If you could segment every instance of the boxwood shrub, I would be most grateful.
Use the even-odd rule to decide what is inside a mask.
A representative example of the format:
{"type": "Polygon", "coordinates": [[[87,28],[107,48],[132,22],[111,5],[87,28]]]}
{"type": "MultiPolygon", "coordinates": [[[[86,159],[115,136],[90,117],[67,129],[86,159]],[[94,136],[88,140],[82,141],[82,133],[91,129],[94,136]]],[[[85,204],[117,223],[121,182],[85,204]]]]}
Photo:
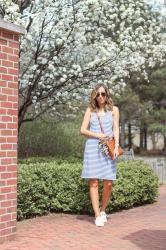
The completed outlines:
{"type": "MultiPolygon", "coordinates": [[[[93,214],[92,208],[89,195],[88,181],[80,178],[82,166],[81,161],[72,160],[70,161],[63,161],[62,159],[54,160],[56,159],[43,162],[41,160],[35,162],[35,160],[30,160],[28,164],[23,161],[19,164],[18,173],[18,220],[34,217],[34,216],[47,214],[51,212],[56,212],[84,214],[93,214]]],[[[154,202],[158,194],[158,178],[150,168],[141,161],[127,161],[117,163],[117,179],[113,185],[113,190],[111,199],[107,208],[107,212],[115,211],[154,202]]],[[[100,197],[102,192],[102,181],[100,181],[99,189],[100,197]]]]}

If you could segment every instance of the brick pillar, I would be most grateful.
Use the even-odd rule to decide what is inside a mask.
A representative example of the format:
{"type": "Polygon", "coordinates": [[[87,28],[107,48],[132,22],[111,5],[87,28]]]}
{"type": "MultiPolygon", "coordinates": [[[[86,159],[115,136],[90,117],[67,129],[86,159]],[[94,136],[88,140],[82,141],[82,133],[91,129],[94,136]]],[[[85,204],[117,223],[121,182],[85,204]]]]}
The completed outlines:
{"type": "Polygon", "coordinates": [[[17,203],[17,144],[18,132],[17,134],[18,122],[18,78],[19,48],[19,36],[24,33],[24,29],[22,27],[0,20],[0,243],[5,242],[3,241],[13,239],[16,234],[17,203]]]}

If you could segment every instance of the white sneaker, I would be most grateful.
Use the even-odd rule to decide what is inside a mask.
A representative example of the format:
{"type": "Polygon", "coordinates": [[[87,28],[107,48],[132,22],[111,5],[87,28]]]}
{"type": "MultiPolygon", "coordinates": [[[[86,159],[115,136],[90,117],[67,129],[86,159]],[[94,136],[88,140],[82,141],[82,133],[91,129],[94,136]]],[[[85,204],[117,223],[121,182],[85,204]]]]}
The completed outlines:
{"type": "Polygon", "coordinates": [[[103,222],[107,222],[107,217],[108,217],[106,213],[103,211],[101,211],[100,213],[101,219],[102,217],[103,222]]]}
{"type": "Polygon", "coordinates": [[[100,227],[104,226],[104,223],[102,218],[100,217],[102,216],[97,216],[99,217],[96,217],[95,221],[95,225],[100,227]]]}

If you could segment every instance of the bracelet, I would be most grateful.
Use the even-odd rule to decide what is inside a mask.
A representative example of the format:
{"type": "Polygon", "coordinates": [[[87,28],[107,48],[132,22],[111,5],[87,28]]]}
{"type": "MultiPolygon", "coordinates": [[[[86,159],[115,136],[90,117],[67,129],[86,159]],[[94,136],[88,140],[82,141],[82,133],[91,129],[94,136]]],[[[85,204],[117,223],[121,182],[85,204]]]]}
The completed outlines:
{"type": "Polygon", "coordinates": [[[119,147],[119,143],[115,143],[115,147],[119,147]]]}

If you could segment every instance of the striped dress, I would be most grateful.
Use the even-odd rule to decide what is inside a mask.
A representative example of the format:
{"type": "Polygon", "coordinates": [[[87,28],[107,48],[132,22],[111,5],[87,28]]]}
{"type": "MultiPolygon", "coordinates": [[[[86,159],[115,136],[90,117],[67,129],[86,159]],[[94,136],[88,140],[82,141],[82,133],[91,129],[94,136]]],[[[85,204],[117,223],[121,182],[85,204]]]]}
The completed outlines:
{"type": "MultiPolygon", "coordinates": [[[[84,155],[83,168],[82,172],[81,177],[86,179],[93,178],[109,180],[116,180],[116,160],[113,160],[104,155],[100,150],[98,146],[98,144],[99,140],[95,138],[88,138],[85,144],[84,155]]],[[[107,111],[103,116],[100,116],[101,121],[103,126],[104,132],[106,135],[111,136],[113,135],[113,118],[112,113],[111,111],[107,111]]],[[[99,123],[96,112],[92,112],[90,120],[90,131],[96,132],[97,133],[101,133],[101,129],[99,123]]]]}

